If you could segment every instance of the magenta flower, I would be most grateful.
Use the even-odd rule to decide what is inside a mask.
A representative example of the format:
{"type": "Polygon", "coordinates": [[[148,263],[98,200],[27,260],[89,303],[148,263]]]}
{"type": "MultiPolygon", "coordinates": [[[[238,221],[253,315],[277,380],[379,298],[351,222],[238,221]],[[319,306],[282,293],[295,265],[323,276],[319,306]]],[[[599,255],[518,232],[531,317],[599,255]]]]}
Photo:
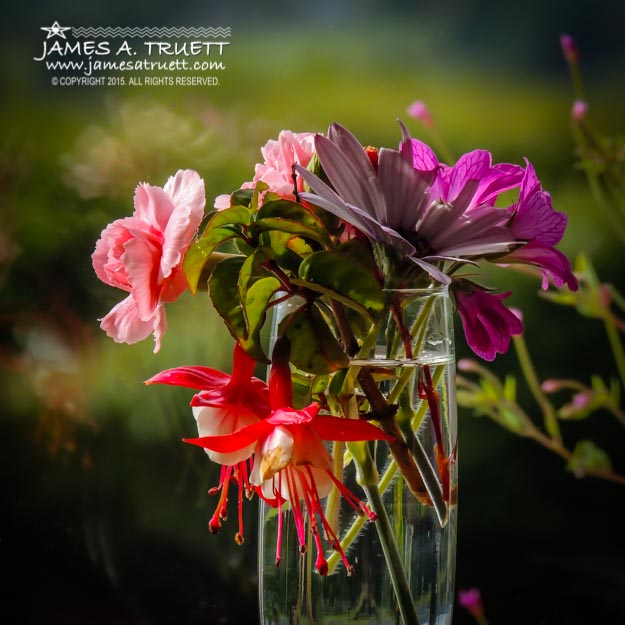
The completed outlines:
{"type": "MultiPolygon", "coordinates": [[[[429,192],[432,199],[444,204],[464,203],[464,210],[474,218],[478,213],[475,209],[483,208],[498,224],[502,219],[501,211],[491,209],[499,194],[520,186],[524,173],[523,168],[515,164],[502,163],[493,165],[490,152],[483,150],[475,150],[461,156],[453,167],[437,163],[437,176],[429,192]]],[[[418,168],[424,160],[424,154],[431,149],[417,140],[411,139],[414,168],[418,168]]],[[[428,161],[436,159],[433,153],[426,157],[428,161]]]]}
{"type": "Polygon", "coordinates": [[[407,129],[402,125],[403,138],[399,151],[383,148],[378,151],[378,167],[374,167],[358,140],[343,127],[333,123],[326,137],[315,135],[315,145],[320,163],[334,189],[300,166],[296,169],[315,193],[301,193],[302,198],[327,210],[358,229],[373,241],[394,249],[399,257],[407,257],[441,283],[449,284],[450,278],[432,263],[442,260],[465,262],[465,257],[478,257],[508,252],[515,244],[514,238],[505,226],[505,214],[492,206],[498,193],[520,184],[522,169],[512,165],[491,166],[490,153],[479,151],[466,155],[452,168],[440,164],[434,153],[426,144],[410,138],[407,129]]]}
{"type": "MultiPolygon", "coordinates": [[[[237,343],[234,351],[232,376],[207,367],[180,367],[164,371],[145,381],[147,385],[159,383],[201,390],[190,401],[196,421],[200,437],[224,436],[258,422],[269,414],[269,396],[267,384],[252,376],[255,362],[237,343]]],[[[248,462],[254,452],[255,442],[228,452],[222,452],[204,448],[212,461],[223,465],[219,486],[208,492],[212,494],[221,493],[218,504],[209,523],[210,530],[217,534],[227,515],[227,497],[230,480],[236,480],[239,489],[238,504],[239,530],[235,538],[238,543],[243,543],[242,499],[244,493],[251,493],[248,462]]]]}
{"type": "Polygon", "coordinates": [[[102,281],[129,293],[128,297],[114,307],[101,321],[101,328],[117,342],[136,343],[153,333],[155,341],[154,353],[160,349],[161,339],[166,329],[164,304],[176,300],[188,287],[182,268],[184,256],[203,218],[205,202],[203,181],[194,170],[179,170],[162,188],[143,183],[137,187],[134,200],[135,209],[132,217],[120,219],[112,223],[103,231],[92,256],[94,270],[102,281]]]}
{"type": "Polygon", "coordinates": [[[567,215],[553,210],[550,195],[543,190],[531,164],[528,162],[521,185],[519,201],[509,209],[512,216],[509,226],[510,231],[519,242],[523,241],[526,243],[499,260],[503,263],[519,263],[536,265],[541,268],[543,277],[542,289],[548,288],[550,279],[558,287],[566,285],[573,291],[577,290],[578,284],[567,257],[554,247],[562,239],[567,223],[567,215]]]}
{"type": "Polygon", "coordinates": [[[493,361],[497,353],[504,353],[508,350],[511,336],[522,334],[522,321],[510,310],[500,302],[511,293],[495,294],[484,292],[467,281],[463,280],[453,283],[455,288],[454,292],[458,310],[468,344],[477,355],[488,361],[493,361]]]}
{"type": "Polygon", "coordinates": [[[228,435],[199,437],[185,441],[219,453],[228,454],[255,447],[253,467],[249,482],[268,503],[279,510],[276,564],[280,562],[282,527],[282,506],[288,502],[293,514],[301,552],[306,549],[306,518],[317,549],[316,568],[321,575],[328,573],[320,530],[324,531],[328,544],[339,552],[348,572],[351,567],[335,533],[325,516],[321,501],[335,484],[344,497],[357,512],[366,514],[372,519],[376,518],[367,506],[342,484],[333,474],[331,457],[324,444],[323,440],[357,441],[389,439],[380,429],[367,422],[322,415],[318,415],[321,405],[314,403],[299,411],[291,406],[291,380],[288,365],[282,366],[274,361],[270,377],[271,401],[272,411],[268,417],[243,427],[228,435]]]}
{"type": "Polygon", "coordinates": [[[484,609],[481,594],[478,588],[469,588],[471,589],[461,590],[458,591],[458,603],[477,619],[484,618],[484,609]]]}

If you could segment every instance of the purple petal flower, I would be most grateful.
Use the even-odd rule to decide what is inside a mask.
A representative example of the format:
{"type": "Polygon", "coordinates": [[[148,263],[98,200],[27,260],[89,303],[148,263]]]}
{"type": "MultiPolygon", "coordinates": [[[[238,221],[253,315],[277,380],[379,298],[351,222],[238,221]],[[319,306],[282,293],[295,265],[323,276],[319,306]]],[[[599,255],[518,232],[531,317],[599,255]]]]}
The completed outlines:
{"type": "Polygon", "coordinates": [[[533,240],[500,259],[500,263],[517,263],[534,265],[541,268],[543,277],[542,288],[546,290],[551,280],[556,287],[561,288],[566,284],[571,291],[578,291],[578,282],[572,271],[568,258],[560,251],[548,245],[537,240],[533,240]]]}
{"type": "Polygon", "coordinates": [[[509,227],[514,236],[519,240],[538,241],[549,246],[554,246],[562,239],[568,220],[565,214],[553,210],[550,195],[544,191],[539,183],[532,165],[527,161],[527,165],[521,186],[519,202],[511,208],[514,214],[509,227]]]}
{"type": "Polygon", "coordinates": [[[493,361],[497,353],[504,353],[508,350],[511,336],[522,334],[522,322],[514,313],[502,304],[501,300],[509,296],[510,292],[499,294],[491,294],[476,288],[473,284],[463,280],[454,283],[454,294],[468,344],[475,353],[486,361],[493,361]]]}
{"type": "Polygon", "coordinates": [[[435,154],[426,144],[411,138],[403,124],[400,150],[380,149],[377,170],[356,138],[336,123],[330,127],[327,138],[320,135],[315,136],[315,145],[320,163],[333,189],[303,167],[296,168],[314,193],[301,193],[302,198],[327,210],[360,230],[375,242],[382,243],[395,250],[400,257],[407,257],[440,282],[449,283],[449,278],[433,264],[448,259],[466,262],[465,257],[478,257],[509,252],[517,242],[506,226],[509,216],[506,211],[491,207],[497,194],[520,183],[523,170],[512,165],[492,166],[490,153],[478,150],[466,155],[452,168],[439,164],[435,154]]]}
{"type": "Polygon", "coordinates": [[[456,203],[460,193],[464,192],[467,211],[472,211],[477,207],[494,205],[495,200],[500,193],[520,186],[524,174],[523,168],[517,165],[503,163],[492,166],[492,155],[486,150],[476,150],[462,156],[453,167],[442,165],[439,169],[439,174],[430,192],[432,198],[445,203],[456,203]]]}

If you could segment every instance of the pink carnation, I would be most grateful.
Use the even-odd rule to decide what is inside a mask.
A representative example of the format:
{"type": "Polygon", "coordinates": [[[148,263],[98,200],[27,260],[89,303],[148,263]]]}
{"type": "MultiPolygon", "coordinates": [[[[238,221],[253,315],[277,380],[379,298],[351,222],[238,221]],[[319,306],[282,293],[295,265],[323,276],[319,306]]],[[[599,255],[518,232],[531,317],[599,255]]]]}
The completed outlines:
{"type": "MultiPolygon", "coordinates": [[[[294,133],[288,130],[284,130],[280,132],[277,140],[270,140],[260,149],[265,162],[256,166],[253,181],[242,184],[242,188],[253,188],[257,182],[261,181],[268,185],[270,191],[285,199],[294,200],[293,165],[298,164],[303,167],[307,167],[315,151],[314,133],[294,133]]],[[[297,192],[304,190],[302,177],[297,176],[297,192]]]]}
{"type": "Polygon", "coordinates": [[[164,303],[175,301],[188,286],[182,268],[184,256],[203,217],[205,204],[204,183],[196,171],[180,169],[162,188],[143,183],[135,191],[133,216],[114,221],[103,231],[92,256],[93,266],[98,277],[105,283],[128,292],[129,296],[113,308],[101,321],[101,328],[117,342],[136,343],[153,333],[155,341],[155,352],[159,351],[161,338],[166,329],[164,303]]]}

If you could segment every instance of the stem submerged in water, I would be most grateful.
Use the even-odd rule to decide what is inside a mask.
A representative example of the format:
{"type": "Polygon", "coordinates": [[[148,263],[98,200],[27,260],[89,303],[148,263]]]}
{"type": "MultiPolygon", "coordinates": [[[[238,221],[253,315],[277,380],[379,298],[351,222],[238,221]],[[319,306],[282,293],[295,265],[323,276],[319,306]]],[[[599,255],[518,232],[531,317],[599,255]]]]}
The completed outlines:
{"type": "Polygon", "coordinates": [[[398,606],[404,625],[419,625],[415,602],[412,596],[401,557],[393,535],[393,530],[379,491],[377,484],[364,484],[363,487],[366,493],[373,512],[377,513],[376,527],[393,587],[398,606]]]}

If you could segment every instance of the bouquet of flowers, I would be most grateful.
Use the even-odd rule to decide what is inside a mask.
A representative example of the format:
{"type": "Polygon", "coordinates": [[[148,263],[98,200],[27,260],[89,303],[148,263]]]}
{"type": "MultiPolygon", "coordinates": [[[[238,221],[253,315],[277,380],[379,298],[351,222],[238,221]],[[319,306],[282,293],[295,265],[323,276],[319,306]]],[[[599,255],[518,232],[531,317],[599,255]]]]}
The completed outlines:
{"type": "Polygon", "coordinates": [[[522,333],[521,317],[503,304],[510,293],[495,293],[477,281],[480,262],[532,265],[541,269],[544,289],[550,284],[578,289],[569,261],[556,247],[565,232],[567,216],[554,210],[531,165],[493,164],[490,152],[480,149],[465,154],[453,165],[442,164],[429,146],[411,136],[402,123],[399,149],[366,147],[344,127],[334,123],[325,134],[283,132],[262,148],[264,162],[256,166],[254,178],[229,195],[219,196],[206,216],[203,179],[194,171],[179,171],[161,188],[142,183],[136,189],[133,216],[115,221],[104,230],[92,258],[98,278],[129,293],[100,323],[116,342],[134,343],[153,334],[157,352],[166,329],[165,307],[185,292],[209,288],[211,301],[235,341],[231,375],[205,366],[184,366],[160,372],[145,383],[182,386],[198,391],[190,400],[199,435],[185,441],[204,448],[211,461],[221,464],[218,504],[208,526],[217,534],[225,518],[230,484],[238,485],[238,543],[244,539],[241,509],[245,497],[259,496],[277,514],[277,563],[281,559],[282,520],[291,513],[301,554],[314,542],[316,571],[325,576],[342,560],[349,575],[355,570],[347,555],[358,531],[342,533],[336,521],[341,497],[362,519],[375,521],[399,611],[406,624],[419,622],[382,496],[398,475],[418,504],[433,511],[442,528],[455,504],[455,433],[447,421],[455,403],[444,395],[453,389],[448,308],[437,303],[442,298],[458,311],[469,347],[487,361],[508,349],[511,336],[522,333]],[[354,465],[361,493],[343,483],[343,469],[354,465]],[[268,384],[253,376],[256,363],[270,365],[268,384]],[[498,197],[513,190],[513,204],[497,206],[498,197]],[[440,343],[446,350],[439,359],[430,355],[440,343]],[[432,329],[440,316],[447,333],[432,329]],[[274,317],[271,340],[265,334],[274,317]],[[413,307],[415,297],[426,301],[413,307]]]}

